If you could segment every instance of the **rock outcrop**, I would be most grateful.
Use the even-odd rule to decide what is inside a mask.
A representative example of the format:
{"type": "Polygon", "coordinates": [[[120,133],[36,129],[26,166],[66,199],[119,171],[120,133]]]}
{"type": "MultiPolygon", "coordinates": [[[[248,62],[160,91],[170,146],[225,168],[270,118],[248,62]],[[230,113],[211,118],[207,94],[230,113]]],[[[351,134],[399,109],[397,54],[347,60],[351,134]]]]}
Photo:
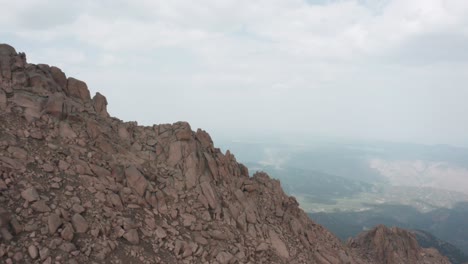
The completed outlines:
{"type": "Polygon", "coordinates": [[[436,251],[421,250],[412,237],[399,232],[378,231],[377,238],[360,237],[347,246],[321,226],[314,223],[299,207],[296,198],[285,195],[278,181],[261,172],[250,176],[246,167],[238,162],[230,152],[223,153],[214,146],[209,134],[202,130],[193,131],[187,122],[149,126],[139,126],[134,122],[124,122],[108,115],[106,98],[101,93],[91,98],[87,85],[83,82],[66,76],[60,69],[43,64],[35,65],[26,63],[26,56],[7,45],[1,44],[0,52],[0,263],[7,263],[282,263],[409,263],[414,260],[432,261],[415,263],[447,263],[436,251]],[[393,257],[392,241],[400,241],[411,252],[396,251],[399,257],[393,257]],[[366,243],[368,238],[380,243],[366,243]],[[435,257],[426,258],[423,253],[435,257]]]}
{"type": "Polygon", "coordinates": [[[441,256],[438,251],[432,248],[424,249],[419,246],[414,234],[409,231],[395,227],[390,228],[380,225],[369,231],[362,233],[356,238],[348,241],[348,246],[358,255],[362,256],[369,261],[373,261],[377,263],[387,264],[396,263],[411,263],[415,264],[438,263],[450,263],[447,258],[441,256]]]}

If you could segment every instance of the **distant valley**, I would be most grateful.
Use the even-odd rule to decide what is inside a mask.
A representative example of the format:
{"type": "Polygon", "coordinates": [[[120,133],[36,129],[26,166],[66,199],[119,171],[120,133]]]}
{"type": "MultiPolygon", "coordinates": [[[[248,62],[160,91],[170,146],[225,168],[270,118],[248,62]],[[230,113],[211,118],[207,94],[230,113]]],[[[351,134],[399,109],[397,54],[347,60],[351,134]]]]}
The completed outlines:
{"type": "MultiPolygon", "coordinates": [[[[422,230],[448,242],[468,254],[468,186],[468,149],[445,146],[433,146],[393,143],[360,143],[339,142],[296,144],[261,142],[252,142],[235,141],[222,144],[237,154],[238,160],[245,163],[251,171],[264,171],[280,180],[285,191],[296,197],[301,206],[314,220],[328,228],[344,240],[378,224],[422,230]]],[[[462,253],[458,259],[464,258],[462,253]]]]}

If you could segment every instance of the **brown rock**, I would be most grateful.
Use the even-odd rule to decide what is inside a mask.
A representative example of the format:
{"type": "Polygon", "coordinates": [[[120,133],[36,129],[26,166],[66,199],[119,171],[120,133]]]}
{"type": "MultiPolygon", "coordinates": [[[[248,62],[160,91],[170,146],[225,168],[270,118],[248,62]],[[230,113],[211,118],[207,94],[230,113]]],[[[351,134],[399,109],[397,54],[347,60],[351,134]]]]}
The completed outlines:
{"type": "Polygon", "coordinates": [[[60,245],[59,249],[65,252],[70,253],[72,251],[76,250],[76,246],[72,243],[68,242],[65,242],[60,245]]]}
{"type": "Polygon", "coordinates": [[[67,86],[66,91],[68,96],[74,97],[87,101],[91,100],[90,93],[87,86],[83,81],[75,79],[76,78],[69,77],[67,81],[67,86]]]}
{"type": "Polygon", "coordinates": [[[130,135],[128,131],[125,126],[121,125],[118,129],[118,133],[119,137],[123,140],[128,140],[130,139],[130,135]]]}
{"type": "Polygon", "coordinates": [[[201,143],[203,148],[205,148],[205,149],[213,146],[213,142],[210,135],[205,131],[201,129],[197,129],[196,136],[196,137],[200,142],[201,143]]]}
{"type": "Polygon", "coordinates": [[[8,152],[12,154],[12,156],[16,159],[24,160],[27,159],[28,155],[28,154],[24,149],[17,147],[10,146],[8,149],[8,152]]]}
{"type": "Polygon", "coordinates": [[[16,218],[12,218],[10,222],[10,224],[13,230],[14,234],[17,234],[15,235],[22,233],[24,229],[23,224],[22,226],[16,218]]]}
{"type": "Polygon", "coordinates": [[[2,110],[6,108],[7,104],[7,98],[5,93],[1,88],[0,90],[0,110],[2,110]]]}
{"type": "Polygon", "coordinates": [[[146,179],[135,166],[131,166],[125,170],[125,174],[127,179],[127,183],[129,187],[133,189],[135,192],[141,196],[143,196],[148,185],[148,183],[146,179]]]}
{"type": "Polygon", "coordinates": [[[208,244],[208,240],[202,236],[198,234],[197,233],[194,237],[194,241],[199,244],[203,245],[207,245],[208,244]]]}
{"type": "Polygon", "coordinates": [[[64,239],[66,241],[71,241],[73,239],[74,233],[73,226],[70,224],[66,224],[64,229],[62,230],[61,235],[62,239],[64,239]]]}
{"type": "Polygon", "coordinates": [[[88,120],[87,123],[87,132],[88,136],[92,139],[95,139],[99,137],[102,133],[101,129],[98,122],[97,122],[93,120],[88,120]]]}
{"type": "Polygon", "coordinates": [[[192,133],[190,125],[186,122],[177,122],[179,123],[175,123],[174,126],[180,126],[175,133],[176,134],[176,138],[181,141],[187,141],[191,139],[192,133]]]}
{"type": "Polygon", "coordinates": [[[0,179],[0,191],[7,190],[8,188],[8,187],[5,182],[4,180],[0,179]]]}
{"type": "Polygon", "coordinates": [[[54,172],[54,166],[53,166],[50,164],[47,163],[42,166],[42,167],[44,171],[49,173],[54,172]]]}
{"type": "Polygon", "coordinates": [[[0,208],[0,228],[5,227],[10,223],[11,219],[11,217],[10,213],[1,207],[0,208]]]}
{"type": "Polygon", "coordinates": [[[159,227],[156,230],[156,236],[161,239],[165,238],[166,236],[167,238],[167,233],[163,228],[159,227]]]}
{"type": "Polygon", "coordinates": [[[269,233],[270,237],[270,241],[272,245],[273,248],[275,249],[279,256],[280,256],[286,259],[289,258],[289,252],[285,244],[276,232],[272,230],[270,230],[269,233]]]}
{"type": "Polygon", "coordinates": [[[22,259],[23,261],[23,254],[20,252],[16,252],[13,257],[13,259],[17,262],[15,263],[20,263],[21,261],[22,259]]]}
{"type": "Polygon", "coordinates": [[[107,111],[107,101],[106,97],[99,93],[95,93],[97,94],[93,97],[93,103],[96,113],[102,117],[108,117],[109,115],[107,111]]]}
{"type": "Polygon", "coordinates": [[[42,110],[42,107],[44,103],[45,99],[39,96],[30,94],[25,92],[15,92],[13,98],[10,99],[13,103],[17,105],[25,108],[23,115],[23,116],[27,118],[28,122],[34,119],[40,118],[42,110]]]}
{"type": "Polygon", "coordinates": [[[218,204],[216,196],[212,188],[210,183],[205,181],[200,184],[202,191],[210,207],[210,208],[215,209],[217,208],[218,204]]]}
{"type": "Polygon", "coordinates": [[[268,250],[269,247],[267,246],[269,245],[263,242],[262,242],[256,247],[255,251],[260,252],[268,250]]]}
{"type": "Polygon", "coordinates": [[[62,224],[63,223],[62,220],[59,215],[53,213],[49,215],[48,220],[49,233],[53,235],[62,224]]]}
{"type": "Polygon", "coordinates": [[[10,233],[8,229],[4,227],[0,227],[0,235],[3,239],[7,241],[11,241],[13,239],[13,235],[10,233]]]}
{"type": "Polygon", "coordinates": [[[21,192],[21,194],[22,198],[29,202],[33,202],[38,200],[40,199],[39,195],[34,187],[30,187],[21,192]]]}
{"type": "Polygon", "coordinates": [[[119,226],[115,227],[113,231],[113,235],[117,238],[118,238],[122,237],[125,233],[125,230],[119,226]]]}
{"type": "Polygon", "coordinates": [[[49,212],[51,211],[49,207],[44,200],[41,200],[34,202],[31,206],[35,211],[43,213],[45,212],[49,212]]]}
{"type": "Polygon", "coordinates": [[[7,44],[0,43],[0,56],[12,56],[17,54],[15,48],[7,44]]]}
{"type": "Polygon", "coordinates": [[[182,159],[183,156],[182,151],[182,142],[172,142],[169,146],[169,152],[168,156],[167,163],[169,166],[174,166],[178,164],[182,159]]]}
{"type": "Polygon", "coordinates": [[[198,174],[197,165],[199,162],[196,153],[193,153],[187,157],[185,161],[185,173],[184,173],[186,185],[187,189],[191,189],[197,185],[198,181],[198,174]]]}
{"type": "Polygon", "coordinates": [[[88,229],[88,224],[84,217],[77,213],[72,217],[72,222],[73,226],[77,233],[85,233],[88,229]]]}
{"type": "Polygon", "coordinates": [[[39,250],[40,259],[43,260],[47,259],[50,255],[50,251],[49,248],[45,247],[39,250]]]}
{"type": "Polygon", "coordinates": [[[229,238],[227,234],[226,233],[219,230],[214,230],[210,232],[211,237],[218,240],[227,240],[229,238]]]}
{"type": "Polygon", "coordinates": [[[120,195],[118,195],[114,193],[110,193],[112,194],[108,194],[107,198],[108,196],[109,203],[119,210],[121,210],[123,209],[123,205],[121,200],[119,196],[120,195]]]}
{"type": "Polygon", "coordinates": [[[80,214],[84,212],[85,210],[86,209],[82,206],[78,204],[74,204],[72,207],[72,209],[75,213],[80,214]]]}
{"type": "Polygon", "coordinates": [[[139,237],[138,233],[136,229],[132,229],[128,231],[122,236],[127,240],[127,241],[134,245],[138,245],[139,243],[139,237]]]}
{"type": "Polygon", "coordinates": [[[32,245],[31,244],[28,248],[28,253],[30,257],[34,260],[35,259],[39,256],[39,252],[36,246],[32,245]]]}
{"type": "Polygon", "coordinates": [[[66,138],[72,139],[77,137],[77,134],[75,133],[67,122],[63,122],[62,120],[59,125],[59,133],[61,137],[66,138]]]}
{"type": "Polygon", "coordinates": [[[216,259],[220,264],[228,264],[232,260],[234,256],[231,253],[223,251],[217,254],[216,259]]]}
{"type": "Polygon", "coordinates": [[[66,161],[62,160],[60,160],[58,166],[61,171],[66,171],[70,166],[66,161]]]}
{"type": "Polygon", "coordinates": [[[188,227],[192,225],[196,220],[196,217],[194,215],[188,214],[182,214],[183,224],[183,226],[188,227]]]}
{"type": "Polygon", "coordinates": [[[371,230],[360,234],[357,238],[349,240],[348,244],[358,256],[359,254],[371,262],[378,263],[408,263],[421,264],[429,263],[446,264],[450,263],[447,259],[441,256],[438,253],[434,254],[429,253],[426,249],[422,249],[418,244],[414,234],[402,229],[396,227],[388,228],[382,225],[380,225],[371,230]]]}
{"type": "Polygon", "coordinates": [[[52,115],[53,116],[57,118],[63,119],[68,115],[67,110],[65,106],[65,100],[62,94],[58,93],[54,94],[50,94],[48,98],[42,111],[43,113],[52,115]]]}
{"type": "Polygon", "coordinates": [[[65,73],[60,69],[54,66],[53,65],[50,69],[51,74],[54,80],[59,86],[62,90],[65,90],[67,87],[67,79],[65,73]]]}

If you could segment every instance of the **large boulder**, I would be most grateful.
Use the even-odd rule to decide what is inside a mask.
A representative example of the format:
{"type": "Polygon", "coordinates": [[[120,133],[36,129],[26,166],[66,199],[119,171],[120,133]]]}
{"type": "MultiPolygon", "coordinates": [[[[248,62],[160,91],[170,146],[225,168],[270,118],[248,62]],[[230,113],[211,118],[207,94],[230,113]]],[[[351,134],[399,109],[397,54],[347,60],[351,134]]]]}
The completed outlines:
{"type": "Polygon", "coordinates": [[[17,55],[17,54],[14,48],[6,44],[0,44],[0,80],[4,80],[11,81],[11,68],[10,66],[12,59],[13,56],[17,55]]]}
{"type": "Polygon", "coordinates": [[[93,105],[96,112],[99,116],[104,117],[108,117],[109,115],[107,111],[107,98],[98,92],[93,98],[93,105]]]}
{"type": "Polygon", "coordinates": [[[50,72],[54,81],[59,85],[62,90],[66,90],[67,86],[67,79],[65,73],[60,69],[54,66],[50,67],[50,72]]]}
{"type": "Polygon", "coordinates": [[[148,185],[148,181],[146,179],[135,166],[131,166],[125,170],[125,174],[127,179],[128,186],[134,190],[135,192],[141,196],[143,196],[148,185]]]}
{"type": "Polygon", "coordinates": [[[73,97],[78,98],[82,100],[87,101],[91,100],[90,93],[86,84],[86,83],[80,80],[74,79],[76,78],[69,77],[67,82],[67,86],[66,91],[67,95],[73,97]]]}
{"type": "Polygon", "coordinates": [[[62,118],[66,117],[66,113],[64,105],[65,104],[65,100],[63,95],[59,93],[57,93],[49,96],[43,110],[43,113],[48,114],[49,114],[58,118],[62,118]]]}
{"type": "Polygon", "coordinates": [[[0,56],[12,56],[17,55],[15,48],[7,44],[0,44],[0,56]]]}

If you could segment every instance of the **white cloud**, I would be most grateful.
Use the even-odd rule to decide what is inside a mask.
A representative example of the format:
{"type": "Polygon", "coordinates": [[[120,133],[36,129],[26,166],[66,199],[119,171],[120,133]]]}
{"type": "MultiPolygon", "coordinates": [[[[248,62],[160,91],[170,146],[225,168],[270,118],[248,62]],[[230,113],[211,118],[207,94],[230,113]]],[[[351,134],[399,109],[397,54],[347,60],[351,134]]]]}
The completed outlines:
{"type": "Polygon", "coordinates": [[[184,119],[220,134],[227,131],[231,133],[257,131],[267,128],[279,132],[317,133],[336,136],[369,137],[398,140],[468,144],[468,138],[460,130],[460,123],[468,123],[459,113],[468,110],[461,98],[468,93],[465,88],[468,78],[464,72],[468,67],[468,53],[464,50],[468,43],[468,2],[463,0],[338,0],[328,1],[282,0],[156,1],[152,0],[84,1],[0,1],[0,37],[27,52],[32,62],[47,62],[60,66],[69,74],[86,80],[92,90],[99,90],[108,96],[112,113],[125,119],[138,119],[143,123],[166,122],[184,119]],[[138,98],[127,108],[131,97],[138,98]],[[155,100],[160,108],[154,112],[155,100]]]}

